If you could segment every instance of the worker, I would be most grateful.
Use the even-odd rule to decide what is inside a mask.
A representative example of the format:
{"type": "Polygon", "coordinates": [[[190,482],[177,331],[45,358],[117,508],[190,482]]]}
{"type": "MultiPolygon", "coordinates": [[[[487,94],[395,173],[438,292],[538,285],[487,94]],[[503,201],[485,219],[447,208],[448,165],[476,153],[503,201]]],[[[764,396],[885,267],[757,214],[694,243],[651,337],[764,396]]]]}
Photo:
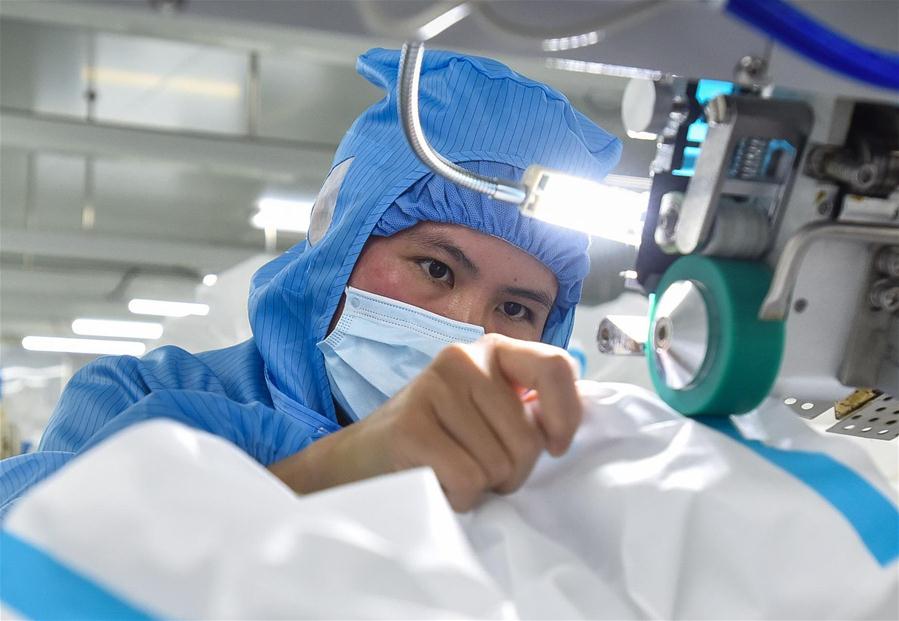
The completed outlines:
{"type": "MultiPolygon", "coordinates": [[[[565,352],[583,280],[589,270],[587,235],[521,216],[517,207],[456,186],[431,172],[412,154],[399,123],[396,84],[400,52],[375,48],[358,59],[358,71],[387,94],[355,121],[337,149],[332,170],[317,198],[307,239],[261,268],[252,279],[248,304],[253,339],[228,348],[194,355],[168,345],[141,357],[102,357],[77,372],[66,388],[36,452],[0,462],[0,511],[6,512],[30,487],[124,427],[153,418],[169,418],[226,438],[301,494],[418,465],[432,467],[454,509],[466,511],[486,492],[510,492],[522,484],[541,452],[560,455],[567,449],[581,417],[574,362],[565,352]]],[[[422,127],[430,143],[448,159],[479,174],[517,180],[532,162],[598,181],[617,163],[621,143],[581,114],[556,90],[516,74],[497,61],[430,50],[423,59],[419,91],[422,127]]],[[[585,203],[584,210],[615,207],[585,203]]]]}

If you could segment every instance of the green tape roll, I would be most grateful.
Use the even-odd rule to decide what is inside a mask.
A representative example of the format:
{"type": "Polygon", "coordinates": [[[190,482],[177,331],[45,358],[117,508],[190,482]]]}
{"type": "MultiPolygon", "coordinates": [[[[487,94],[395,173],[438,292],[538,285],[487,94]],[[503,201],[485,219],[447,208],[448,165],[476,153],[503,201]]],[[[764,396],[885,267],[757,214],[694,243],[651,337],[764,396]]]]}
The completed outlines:
{"type": "Polygon", "coordinates": [[[771,270],[762,263],[690,255],[678,259],[663,275],[650,309],[650,326],[654,326],[657,302],[668,287],[678,281],[692,281],[697,284],[707,306],[708,332],[708,350],[699,372],[691,383],[680,389],[669,388],[653,362],[652,333],[646,346],[651,379],[658,394],[674,409],[686,415],[728,415],[746,412],[756,407],[768,394],[777,376],[784,348],[784,323],[777,321],[762,321],[758,319],[758,309],[770,286],[771,270]]]}

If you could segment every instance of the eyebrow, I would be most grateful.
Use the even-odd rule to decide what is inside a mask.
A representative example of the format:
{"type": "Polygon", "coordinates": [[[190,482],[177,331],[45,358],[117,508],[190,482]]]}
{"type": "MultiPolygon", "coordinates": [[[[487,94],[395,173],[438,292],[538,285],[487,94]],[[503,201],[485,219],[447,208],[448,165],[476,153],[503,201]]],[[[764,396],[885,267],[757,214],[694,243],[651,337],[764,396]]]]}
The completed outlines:
{"type": "Polygon", "coordinates": [[[435,246],[441,249],[462,264],[464,268],[472,274],[476,276],[479,272],[478,266],[473,263],[462,250],[443,235],[434,232],[424,233],[414,232],[411,237],[427,245],[435,246]]]}
{"type": "MultiPolygon", "coordinates": [[[[446,252],[462,264],[473,275],[479,274],[479,269],[465,254],[459,247],[454,244],[445,236],[437,232],[421,232],[415,231],[409,236],[422,243],[439,248],[446,252]]],[[[554,301],[550,295],[543,291],[516,287],[506,287],[501,291],[506,295],[524,298],[542,305],[548,309],[552,308],[554,301]]]]}
{"type": "Polygon", "coordinates": [[[542,291],[519,288],[512,287],[508,287],[503,289],[504,294],[528,299],[544,306],[548,309],[552,308],[553,302],[549,295],[542,291]]]}

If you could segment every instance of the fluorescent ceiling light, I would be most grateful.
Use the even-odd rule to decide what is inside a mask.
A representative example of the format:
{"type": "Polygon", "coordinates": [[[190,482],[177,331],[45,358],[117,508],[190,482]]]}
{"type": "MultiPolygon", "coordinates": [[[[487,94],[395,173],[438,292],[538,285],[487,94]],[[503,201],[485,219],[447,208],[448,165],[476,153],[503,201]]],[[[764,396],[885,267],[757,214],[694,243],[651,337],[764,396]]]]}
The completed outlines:
{"type": "Polygon", "coordinates": [[[651,132],[639,131],[627,130],[626,133],[628,137],[632,139],[645,140],[650,140],[654,141],[657,140],[657,134],[651,132]]]}
{"type": "Polygon", "coordinates": [[[660,80],[664,74],[660,71],[602,63],[558,58],[545,58],[546,67],[559,70],[627,78],[640,78],[654,80],[660,80]]]}
{"type": "Polygon", "coordinates": [[[599,42],[601,38],[601,34],[597,31],[592,31],[581,34],[558,38],[544,39],[542,43],[542,47],[544,51],[564,51],[593,45],[599,42]]]}
{"type": "Polygon", "coordinates": [[[267,230],[289,231],[293,232],[306,233],[310,225],[311,213],[314,201],[302,201],[268,197],[260,198],[256,203],[258,211],[251,217],[251,223],[255,228],[267,230]]]}
{"type": "Polygon", "coordinates": [[[80,318],[73,321],[72,329],[75,334],[87,336],[116,337],[144,339],[159,339],[163,333],[163,327],[161,323],[130,321],[118,321],[80,318]]]}
{"type": "Polygon", "coordinates": [[[147,350],[144,343],[133,341],[120,341],[56,337],[27,336],[22,339],[22,347],[27,350],[34,351],[88,354],[103,354],[140,356],[147,350]]]}
{"type": "Polygon", "coordinates": [[[4,383],[14,380],[29,379],[47,380],[50,379],[61,378],[70,372],[66,365],[53,365],[55,366],[39,367],[13,366],[0,368],[0,377],[4,383]]]}
{"type": "Polygon", "coordinates": [[[209,287],[213,286],[217,283],[218,277],[216,274],[210,274],[205,275],[202,280],[203,284],[209,287]]]}
{"type": "Polygon", "coordinates": [[[159,74],[98,67],[83,67],[82,72],[82,79],[89,82],[145,89],[158,88],[169,89],[195,95],[227,99],[238,99],[241,94],[241,86],[235,82],[188,77],[169,77],[159,74]]]}
{"type": "Polygon", "coordinates": [[[471,12],[471,7],[469,2],[463,2],[435,18],[418,29],[417,34],[419,39],[423,41],[428,40],[439,34],[467,17],[471,12]]]}
{"type": "Polygon", "coordinates": [[[139,314],[174,317],[183,317],[191,315],[206,316],[209,312],[209,306],[205,304],[181,302],[159,300],[143,299],[133,299],[128,303],[128,308],[132,313],[139,314]]]}
{"type": "Polygon", "coordinates": [[[26,388],[32,389],[46,387],[52,380],[61,380],[69,376],[71,372],[69,365],[57,365],[40,368],[19,366],[3,367],[0,371],[0,378],[2,382],[4,395],[14,394],[26,388]]]}

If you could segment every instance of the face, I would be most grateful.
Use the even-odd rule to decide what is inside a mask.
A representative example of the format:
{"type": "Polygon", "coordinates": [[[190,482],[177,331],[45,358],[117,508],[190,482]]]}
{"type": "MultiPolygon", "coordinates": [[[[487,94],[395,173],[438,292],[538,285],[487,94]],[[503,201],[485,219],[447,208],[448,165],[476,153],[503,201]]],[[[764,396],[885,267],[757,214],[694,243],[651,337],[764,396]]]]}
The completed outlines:
{"type": "MultiPolygon", "coordinates": [[[[454,320],[481,326],[488,333],[497,333],[523,340],[539,341],[558,288],[554,274],[534,257],[502,240],[458,225],[424,222],[390,237],[371,237],[364,247],[349,280],[349,286],[407,303],[454,320]]],[[[332,326],[337,322],[343,305],[336,313],[332,326]]]]}

